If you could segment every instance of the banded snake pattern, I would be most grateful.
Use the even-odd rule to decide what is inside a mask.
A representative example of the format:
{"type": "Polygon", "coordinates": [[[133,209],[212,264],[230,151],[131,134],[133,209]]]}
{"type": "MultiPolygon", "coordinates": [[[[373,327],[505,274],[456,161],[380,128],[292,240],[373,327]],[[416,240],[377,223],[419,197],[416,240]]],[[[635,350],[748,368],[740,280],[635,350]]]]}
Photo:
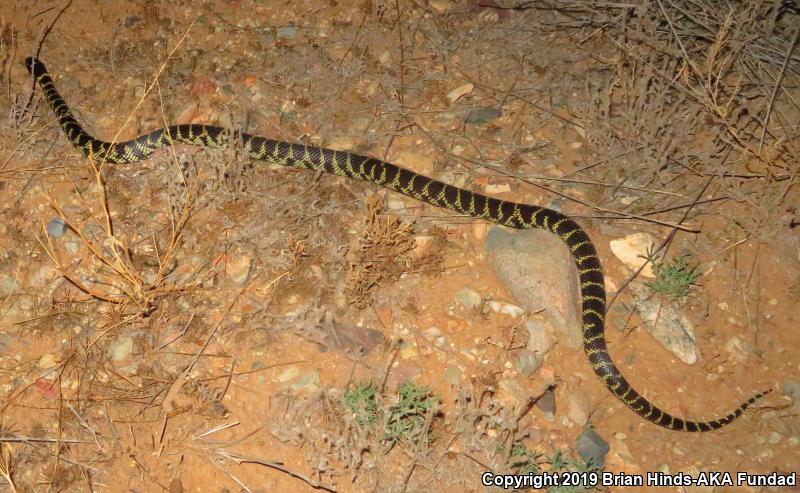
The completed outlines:
{"type": "MultiPolygon", "coordinates": [[[[772,390],[756,394],[724,417],[706,421],[695,421],[678,418],[658,408],[632,388],[609,356],[604,332],[606,303],[603,271],[596,249],[589,237],[577,223],[562,213],[538,206],[505,201],[449,185],[385,161],[361,155],[314,146],[280,141],[246,133],[235,133],[241,147],[252,160],[329,173],[373,183],[431,205],[517,229],[545,229],[559,236],[568,246],[579,273],[582,319],[583,348],[595,373],[612,393],[642,418],[667,429],[679,431],[700,432],[718,429],[731,423],[755,402],[772,390]]],[[[180,144],[218,148],[228,144],[231,133],[222,127],[198,124],[179,124],[156,130],[124,142],[112,143],[98,140],[82,128],[57,90],[43,63],[29,56],[25,61],[26,67],[43,92],[65,135],[77,150],[95,161],[116,164],[134,163],[146,159],[162,146],[180,144]]]]}

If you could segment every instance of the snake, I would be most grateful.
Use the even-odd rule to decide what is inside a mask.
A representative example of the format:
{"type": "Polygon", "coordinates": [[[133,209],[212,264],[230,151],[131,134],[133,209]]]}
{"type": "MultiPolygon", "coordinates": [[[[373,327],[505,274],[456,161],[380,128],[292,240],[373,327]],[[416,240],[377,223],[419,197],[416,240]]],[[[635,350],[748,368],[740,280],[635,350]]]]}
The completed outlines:
{"type": "Polygon", "coordinates": [[[27,57],[24,64],[43,93],[63,132],[74,147],[84,155],[96,162],[115,164],[131,164],[147,159],[159,148],[178,144],[218,148],[230,145],[232,138],[236,138],[240,147],[251,160],[327,173],[373,183],[430,205],[516,229],[543,229],[555,234],[567,245],[578,272],[580,291],[583,349],[593,370],[612,394],[645,420],[670,430],[692,432],[703,432],[720,429],[738,418],[759,399],[769,393],[771,389],[756,394],[724,417],[705,421],[682,419],[662,410],[634,389],[615,364],[609,354],[605,334],[606,293],[602,265],[595,246],[586,232],[572,219],[559,211],[538,206],[502,200],[451,185],[377,158],[311,145],[287,142],[241,132],[233,133],[223,127],[200,124],[180,124],[158,129],[124,142],[108,142],[100,140],[85,131],[59,93],[44,64],[35,57],[27,57]]]}

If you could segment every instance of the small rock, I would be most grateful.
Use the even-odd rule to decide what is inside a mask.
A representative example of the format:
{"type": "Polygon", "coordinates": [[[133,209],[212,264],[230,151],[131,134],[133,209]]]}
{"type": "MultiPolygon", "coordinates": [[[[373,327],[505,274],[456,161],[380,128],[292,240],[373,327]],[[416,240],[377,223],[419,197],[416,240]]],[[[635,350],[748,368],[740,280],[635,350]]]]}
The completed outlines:
{"type": "Polygon", "coordinates": [[[512,191],[508,184],[502,183],[504,184],[487,184],[484,188],[485,192],[490,195],[495,195],[512,191]]]}
{"type": "Polygon", "coordinates": [[[474,85],[470,83],[467,83],[456,88],[448,92],[447,97],[451,103],[456,101],[465,95],[471,93],[474,89],[474,85]]]}
{"type": "Polygon", "coordinates": [[[401,198],[393,196],[389,196],[386,201],[386,207],[388,211],[405,211],[407,207],[405,203],[401,198]]]}
{"type": "Polygon", "coordinates": [[[490,301],[488,304],[490,309],[496,313],[506,314],[514,318],[517,318],[521,316],[525,313],[525,310],[521,307],[509,303],[497,301],[490,301]]]}
{"type": "Polygon", "coordinates": [[[509,352],[509,357],[515,369],[524,377],[530,377],[536,372],[543,362],[543,357],[527,350],[521,350],[517,349],[509,352]]]}
{"type": "Polygon", "coordinates": [[[313,393],[320,389],[320,370],[314,370],[299,378],[292,386],[293,389],[299,392],[306,393],[313,393]]]}
{"type": "Polygon", "coordinates": [[[588,425],[579,436],[576,441],[576,447],[577,451],[584,461],[590,462],[594,467],[601,468],[605,465],[605,456],[609,450],[609,444],[588,425]]]}
{"type": "Polygon", "coordinates": [[[128,28],[132,27],[137,24],[143,20],[143,17],[138,15],[131,15],[127,17],[126,17],[123,23],[124,27],[128,28]]]}
{"type": "Polygon", "coordinates": [[[65,242],[64,245],[65,250],[73,257],[77,256],[80,252],[82,243],[77,239],[65,242]]]}
{"type": "Polygon", "coordinates": [[[64,235],[66,230],[66,223],[62,218],[58,217],[54,217],[47,222],[46,228],[47,234],[52,238],[56,238],[60,237],[64,235]]]}
{"type": "Polygon", "coordinates": [[[800,382],[794,380],[790,380],[786,379],[783,384],[783,392],[790,397],[793,403],[793,407],[795,411],[800,412],[800,382]]]}
{"type": "Polygon", "coordinates": [[[480,305],[482,299],[480,295],[476,292],[469,288],[465,287],[458,291],[455,297],[457,302],[467,309],[470,310],[480,305]]]}
{"type": "Polygon", "coordinates": [[[300,370],[295,366],[290,366],[286,368],[276,377],[276,381],[280,383],[284,383],[294,379],[299,374],[300,370]]]}
{"type": "Polygon", "coordinates": [[[225,266],[226,274],[231,281],[238,286],[243,286],[248,280],[250,275],[252,262],[251,258],[245,255],[241,255],[235,258],[229,258],[225,266]]]}
{"type": "Polygon", "coordinates": [[[482,107],[480,108],[474,108],[470,109],[467,115],[466,122],[470,124],[480,125],[487,122],[496,119],[503,113],[498,109],[491,107],[482,107]]]}
{"type": "Polygon", "coordinates": [[[419,352],[416,347],[410,344],[405,344],[400,351],[400,355],[403,360],[407,360],[419,357],[419,352]]]}
{"type": "Polygon", "coordinates": [[[643,258],[655,243],[655,239],[648,233],[635,233],[620,239],[610,241],[610,247],[613,253],[630,269],[634,271],[638,270],[642,265],[647,264],[645,268],[642,270],[641,275],[648,278],[655,278],[655,274],[652,270],[652,265],[643,258]]]}
{"type": "Polygon", "coordinates": [[[277,39],[287,40],[295,38],[297,33],[297,28],[293,26],[282,26],[277,29],[276,35],[277,39]]]}
{"type": "Polygon", "coordinates": [[[447,343],[447,339],[437,327],[430,327],[423,332],[425,338],[430,341],[434,343],[437,347],[442,348],[446,347],[447,343]]]}
{"type": "Polygon", "coordinates": [[[543,358],[550,350],[556,342],[555,331],[552,325],[537,318],[533,318],[525,322],[525,327],[529,335],[526,345],[527,350],[543,358]]]}
{"type": "Polygon", "coordinates": [[[746,362],[754,349],[751,344],[747,343],[735,334],[726,343],[724,347],[725,351],[729,353],[732,359],[740,363],[746,362]]]}
{"type": "Polygon", "coordinates": [[[108,346],[107,353],[112,361],[121,361],[126,359],[132,353],[134,345],[133,338],[128,336],[121,336],[114,342],[108,346]]]}
{"type": "Polygon", "coordinates": [[[37,366],[42,369],[49,369],[55,367],[58,363],[58,359],[56,355],[52,353],[46,353],[40,357],[37,363],[37,366]]]}
{"type": "Polygon", "coordinates": [[[576,425],[583,427],[588,423],[590,409],[589,404],[589,400],[585,393],[575,388],[570,394],[567,399],[567,415],[576,425]]]}
{"type": "Polygon", "coordinates": [[[540,410],[554,417],[556,410],[556,405],[555,392],[551,389],[549,389],[537,400],[536,405],[540,410]]]}
{"type": "Polygon", "coordinates": [[[631,284],[630,288],[636,300],[635,308],[644,323],[645,329],[663,345],[685,363],[691,365],[697,361],[699,353],[692,323],[686,317],[681,314],[677,303],[673,301],[667,302],[650,296],[648,291],[639,285],[631,284]]]}

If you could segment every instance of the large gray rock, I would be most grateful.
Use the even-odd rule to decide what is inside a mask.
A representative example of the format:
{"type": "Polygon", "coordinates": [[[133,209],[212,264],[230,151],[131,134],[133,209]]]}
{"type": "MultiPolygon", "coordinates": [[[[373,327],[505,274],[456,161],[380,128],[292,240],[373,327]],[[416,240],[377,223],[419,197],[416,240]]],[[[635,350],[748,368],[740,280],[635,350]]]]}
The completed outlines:
{"type": "Polygon", "coordinates": [[[486,238],[485,249],[489,261],[501,281],[519,303],[532,312],[539,312],[552,325],[563,344],[576,349],[582,347],[582,327],[580,313],[580,299],[577,269],[567,247],[559,237],[545,230],[514,231],[507,228],[492,227],[486,238]]]}

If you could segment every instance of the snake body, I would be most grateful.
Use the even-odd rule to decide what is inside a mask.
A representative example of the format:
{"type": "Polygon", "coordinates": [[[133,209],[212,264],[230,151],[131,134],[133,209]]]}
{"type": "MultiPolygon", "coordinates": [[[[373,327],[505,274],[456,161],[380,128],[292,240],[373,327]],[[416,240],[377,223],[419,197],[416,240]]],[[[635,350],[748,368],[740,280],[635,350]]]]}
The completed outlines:
{"type": "MultiPolygon", "coordinates": [[[[724,417],[706,421],[696,421],[681,419],[661,410],[633,389],[614,363],[608,352],[604,331],[606,297],[602,267],[595,247],[586,232],[574,221],[560,212],[538,206],[505,201],[456,187],[375,158],[313,146],[274,140],[246,133],[237,133],[242,149],[254,160],[324,172],[370,182],[429,204],[517,229],[541,228],[554,233],[566,243],[576,264],[579,275],[582,316],[583,347],[593,370],[611,392],[643,419],[670,430],[696,432],[715,430],[727,425],[743,414],[746,409],[771,390],[756,394],[724,417]]],[[[156,130],[125,142],[112,143],[99,140],[87,133],[77,121],[56,88],[43,63],[30,56],[24,63],[43,92],[63,131],[75,148],[88,157],[100,162],[119,164],[133,163],[146,159],[162,146],[178,144],[212,147],[221,147],[229,143],[231,133],[222,127],[197,124],[180,124],[156,130]]]]}

